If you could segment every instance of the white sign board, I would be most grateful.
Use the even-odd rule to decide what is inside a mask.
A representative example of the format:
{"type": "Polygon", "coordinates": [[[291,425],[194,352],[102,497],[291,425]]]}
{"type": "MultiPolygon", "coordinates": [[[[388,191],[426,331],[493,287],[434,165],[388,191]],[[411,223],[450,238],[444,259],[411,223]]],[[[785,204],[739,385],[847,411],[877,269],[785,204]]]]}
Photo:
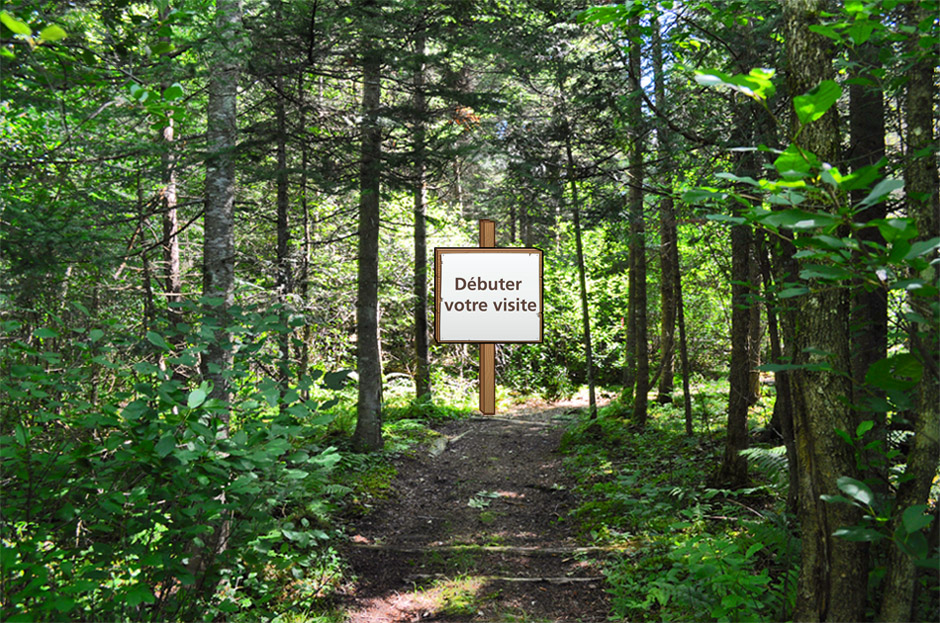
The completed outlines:
{"type": "Polygon", "coordinates": [[[534,248],[436,248],[435,253],[435,338],[440,343],[523,343],[541,342],[543,324],[542,251],[534,248]]]}

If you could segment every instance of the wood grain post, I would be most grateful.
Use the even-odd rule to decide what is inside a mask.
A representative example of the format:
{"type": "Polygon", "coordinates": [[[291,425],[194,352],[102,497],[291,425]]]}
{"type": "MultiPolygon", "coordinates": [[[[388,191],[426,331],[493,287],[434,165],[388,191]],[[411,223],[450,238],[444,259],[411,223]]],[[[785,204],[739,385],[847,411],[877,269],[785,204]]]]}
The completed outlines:
{"type": "MultiPolygon", "coordinates": [[[[479,353],[479,409],[483,415],[494,415],[496,411],[495,402],[495,343],[481,343],[479,353]]],[[[479,247],[484,248],[492,248],[496,246],[495,229],[495,222],[491,220],[479,220],[479,247]]]]}

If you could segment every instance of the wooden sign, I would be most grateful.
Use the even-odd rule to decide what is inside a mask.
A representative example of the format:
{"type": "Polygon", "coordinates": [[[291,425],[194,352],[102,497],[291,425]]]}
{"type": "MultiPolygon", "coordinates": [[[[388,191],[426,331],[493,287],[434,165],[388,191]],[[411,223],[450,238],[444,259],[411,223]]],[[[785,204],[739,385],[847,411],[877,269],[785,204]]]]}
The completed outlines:
{"type": "Polygon", "coordinates": [[[480,411],[489,415],[495,414],[495,343],[537,343],[542,341],[543,327],[543,263],[541,250],[533,248],[495,248],[495,222],[482,220],[480,224],[480,248],[435,248],[435,338],[438,343],[480,343],[480,411]]]}

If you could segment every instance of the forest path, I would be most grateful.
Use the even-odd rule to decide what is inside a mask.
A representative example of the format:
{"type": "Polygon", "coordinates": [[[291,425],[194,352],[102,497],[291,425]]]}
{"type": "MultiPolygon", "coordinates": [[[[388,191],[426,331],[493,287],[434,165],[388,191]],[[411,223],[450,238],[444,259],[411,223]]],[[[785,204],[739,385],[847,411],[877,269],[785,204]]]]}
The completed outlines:
{"type": "Polygon", "coordinates": [[[609,608],[600,569],[593,560],[604,553],[594,548],[579,548],[571,521],[564,521],[576,504],[571,479],[564,473],[558,449],[564,425],[585,402],[577,399],[551,404],[532,402],[491,418],[481,417],[443,423],[433,428],[446,437],[415,455],[398,459],[389,497],[359,523],[346,555],[359,582],[354,593],[347,598],[345,609],[349,623],[381,623],[422,621],[529,622],[581,622],[606,621],[609,608]]]}

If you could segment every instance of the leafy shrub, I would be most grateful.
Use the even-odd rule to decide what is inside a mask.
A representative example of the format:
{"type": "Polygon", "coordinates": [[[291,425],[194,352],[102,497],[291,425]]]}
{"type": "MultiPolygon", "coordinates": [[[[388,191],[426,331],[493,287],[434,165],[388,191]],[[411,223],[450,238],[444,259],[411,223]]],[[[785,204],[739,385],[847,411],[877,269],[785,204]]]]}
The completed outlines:
{"type": "Polygon", "coordinates": [[[309,438],[329,420],[316,412],[321,404],[301,400],[296,389],[282,393],[247,363],[265,356],[262,344],[271,324],[260,330],[248,323],[259,316],[235,313],[240,329],[235,374],[239,390],[231,410],[231,427],[221,425],[230,408],[210,398],[207,384],[193,386],[173,370],[192,368],[204,346],[196,330],[191,340],[175,351],[165,336],[151,331],[143,343],[113,331],[44,327],[26,334],[18,323],[4,323],[0,394],[7,396],[0,412],[0,482],[4,483],[0,513],[0,619],[8,621],[93,620],[206,620],[247,607],[261,614],[272,596],[251,592],[263,576],[288,572],[298,581],[316,568],[329,532],[329,474],[341,457],[337,450],[309,438]],[[65,344],[74,352],[67,362],[58,350],[65,344]]]}

